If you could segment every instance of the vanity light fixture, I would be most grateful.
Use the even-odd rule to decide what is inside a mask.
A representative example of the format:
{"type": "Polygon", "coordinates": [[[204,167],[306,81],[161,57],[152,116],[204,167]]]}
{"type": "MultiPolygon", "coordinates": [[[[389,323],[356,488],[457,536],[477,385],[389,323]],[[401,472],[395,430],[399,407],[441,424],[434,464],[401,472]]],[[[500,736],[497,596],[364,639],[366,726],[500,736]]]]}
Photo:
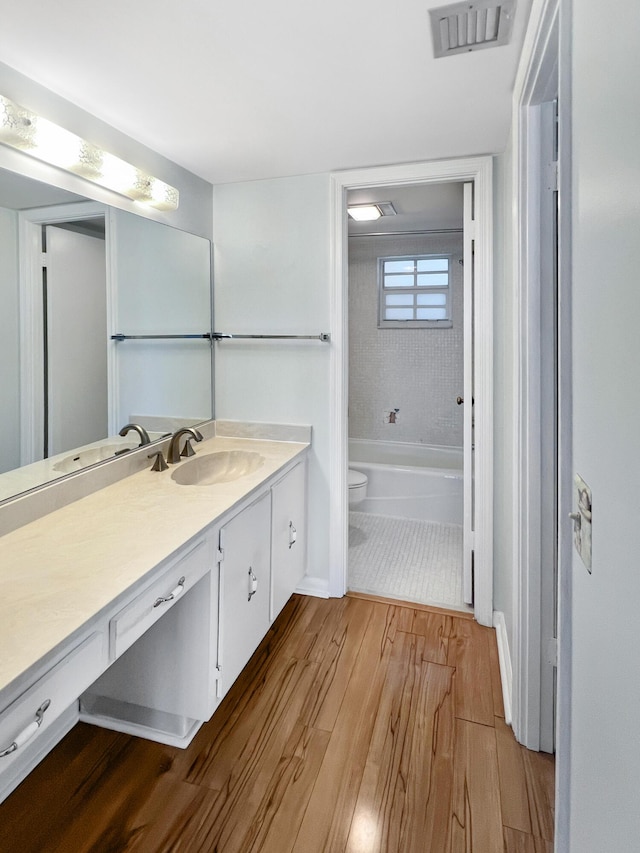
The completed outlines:
{"type": "Polygon", "coordinates": [[[349,205],[347,209],[348,214],[356,221],[373,221],[378,219],[383,216],[395,215],[396,211],[391,202],[378,202],[374,204],[369,203],[365,204],[349,205]]]}
{"type": "Polygon", "coordinates": [[[135,201],[160,210],[177,210],[179,202],[178,190],[132,165],[34,113],[5,97],[0,95],[0,142],[52,165],[66,170],[135,201]]]}

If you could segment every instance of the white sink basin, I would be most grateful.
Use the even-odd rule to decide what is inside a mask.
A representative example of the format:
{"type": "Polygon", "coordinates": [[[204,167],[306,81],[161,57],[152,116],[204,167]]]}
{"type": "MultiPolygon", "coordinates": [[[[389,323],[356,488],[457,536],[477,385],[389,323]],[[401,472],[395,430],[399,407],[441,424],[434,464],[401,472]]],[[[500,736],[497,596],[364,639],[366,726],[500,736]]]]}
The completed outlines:
{"type": "Polygon", "coordinates": [[[121,443],[110,444],[88,449],[67,457],[58,462],[53,465],[53,469],[62,473],[71,473],[88,466],[112,457],[117,453],[134,449],[134,445],[128,446],[121,443]]]}
{"type": "Polygon", "coordinates": [[[246,475],[255,471],[264,464],[264,457],[255,451],[234,450],[232,451],[220,451],[198,456],[180,465],[171,475],[172,479],[177,483],[183,485],[209,485],[234,481],[246,475]]]}

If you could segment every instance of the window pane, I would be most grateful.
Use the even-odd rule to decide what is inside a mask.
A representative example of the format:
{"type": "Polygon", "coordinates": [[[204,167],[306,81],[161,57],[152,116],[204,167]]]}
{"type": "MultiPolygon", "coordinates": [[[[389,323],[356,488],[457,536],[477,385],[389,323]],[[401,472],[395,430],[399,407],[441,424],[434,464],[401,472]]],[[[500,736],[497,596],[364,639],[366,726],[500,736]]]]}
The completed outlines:
{"type": "Polygon", "coordinates": [[[413,275],[385,275],[384,280],[384,287],[412,287],[414,284],[414,279],[413,275]]]}
{"type": "Polygon", "coordinates": [[[413,306],[413,294],[385,294],[385,304],[388,306],[413,306]]]}
{"type": "Polygon", "coordinates": [[[385,312],[385,320],[410,320],[414,319],[413,310],[412,308],[387,308],[385,312]]]}
{"type": "Polygon", "coordinates": [[[430,274],[422,274],[417,276],[417,284],[421,287],[447,287],[449,282],[448,273],[434,273],[430,274]]]}
{"type": "Polygon", "coordinates": [[[385,274],[389,273],[414,272],[414,259],[410,258],[406,259],[391,261],[384,261],[384,270],[385,274]]]}
{"type": "Polygon", "coordinates": [[[417,295],[417,304],[420,306],[446,306],[446,294],[442,293],[421,293],[417,295]]]}
{"type": "Polygon", "coordinates": [[[419,272],[424,272],[429,271],[433,272],[442,271],[448,271],[448,258],[434,258],[432,259],[423,259],[417,261],[417,268],[419,272]]]}
{"type": "Polygon", "coordinates": [[[448,319],[447,315],[446,308],[418,308],[416,314],[416,319],[421,320],[444,320],[448,319]]]}

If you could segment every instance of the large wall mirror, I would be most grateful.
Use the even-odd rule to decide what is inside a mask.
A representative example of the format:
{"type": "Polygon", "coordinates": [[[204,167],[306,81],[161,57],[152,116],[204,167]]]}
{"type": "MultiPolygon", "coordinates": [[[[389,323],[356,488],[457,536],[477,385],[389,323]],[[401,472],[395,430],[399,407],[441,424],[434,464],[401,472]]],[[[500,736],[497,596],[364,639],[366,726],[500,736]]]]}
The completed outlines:
{"type": "Polygon", "coordinates": [[[137,447],[147,432],[152,442],[181,426],[202,422],[213,417],[211,244],[205,239],[130,213],[103,205],[11,172],[0,170],[0,439],[0,501],[137,447]],[[120,437],[120,429],[131,422],[143,428],[142,434],[133,430],[120,437]]]}

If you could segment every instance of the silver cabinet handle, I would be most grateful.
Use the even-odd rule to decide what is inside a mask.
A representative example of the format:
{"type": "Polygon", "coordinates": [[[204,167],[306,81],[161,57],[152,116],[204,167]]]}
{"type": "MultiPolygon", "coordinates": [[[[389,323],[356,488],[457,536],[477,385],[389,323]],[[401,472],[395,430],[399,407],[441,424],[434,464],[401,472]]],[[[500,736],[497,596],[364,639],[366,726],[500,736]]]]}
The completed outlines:
{"type": "Polygon", "coordinates": [[[297,539],[297,531],[291,520],[289,523],[289,548],[290,550],[297,539]]]}
{"type": "Polygon", "coordinates": [[[258,584],[257,578],[253,572],[251,565],[248,571],[249,584],[248,599],[249,602],[253,596],[257,592],[258,584]]]}
{"type": "Polygon", "coordinates": [[[153,605],[154,608],[164,603],[166,603],[175,599],[184,591],[185,578],[183,575],[179,580],[177,586],[166,596],[161,597],[157,598],[153,605]]]}
{"type": "Polygon", "coordinates": [[[33,737],[38,730],[42,723],[44,714],[52,702],[50,699],[46,699],[37,710],[35,714],[35,719],[28,725],[17,735],[12,743],[6,748],[0,751],[0,757],[4,757],[14,752],[22,746],[33,737]]]}

